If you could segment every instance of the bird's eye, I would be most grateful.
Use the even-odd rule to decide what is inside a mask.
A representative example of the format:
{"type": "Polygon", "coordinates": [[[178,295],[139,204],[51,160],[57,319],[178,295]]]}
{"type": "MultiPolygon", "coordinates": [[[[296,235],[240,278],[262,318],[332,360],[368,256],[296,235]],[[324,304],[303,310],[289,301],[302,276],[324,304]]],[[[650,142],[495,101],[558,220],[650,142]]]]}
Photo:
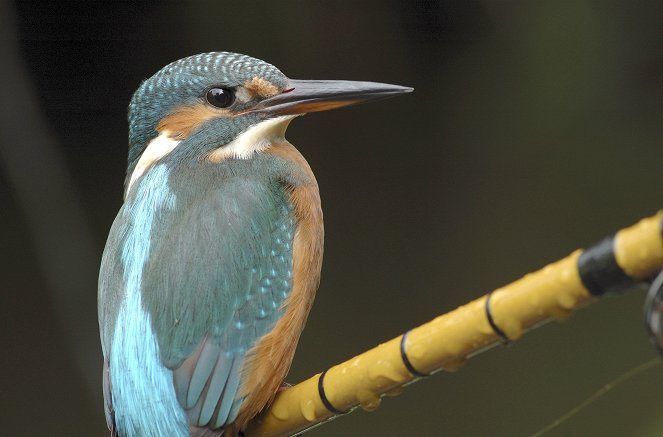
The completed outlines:
{"type": "Polygon", "coordinates": [[[226,108],[232,104],[235,100],[235,96],[233,91],[227,88],[212,88],[207,92],[206,97],[207,101],[212,105],[219,108],[226,108]]]}

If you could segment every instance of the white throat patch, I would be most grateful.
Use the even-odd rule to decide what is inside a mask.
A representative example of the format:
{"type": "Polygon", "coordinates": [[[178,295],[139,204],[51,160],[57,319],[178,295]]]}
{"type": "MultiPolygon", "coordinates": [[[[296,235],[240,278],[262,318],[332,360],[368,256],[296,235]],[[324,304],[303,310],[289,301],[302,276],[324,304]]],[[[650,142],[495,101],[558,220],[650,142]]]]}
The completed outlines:
{"type": "MultiPolygon", "coordinates": [[[[285,142],[285,132],[289,124],[293,119],[302,114],[296,114],[277,117],[265,120],[251,127],[239,135],[231,142],[209,153],[209,160],[213,162],[220,162],[227,158],[248,159],[258,152],[264,151],[273,143],[285,142]]],[[[163,131],[159,136],[151,140],[143,152],[132,174],[126,190],[127,196],[136,181],[146,173],[154,164],[174,150],[181,141],[173,139],[168,131],[163,131]]]]}
{"type": "Polygon", "coordinates": [[[209,158],[211,162],[220,162],[227,158],[248,159],[258,152],[264,151],[273,143],[284,142],[286,129],[291,121],[300,114],[288,115],[265,120],[251,127],[237,136],[234,140],[210,153],[209,158]]]}
{"type": "Polygon", "coordinates": [[[127,196],[133,184],[151,167],[158,161],[172,151],[180,142],[180,141],[172,139],[167,131],[163,131],[158,137],[152,139],[142,154],[132,174],[126,191],[127,196]]]}

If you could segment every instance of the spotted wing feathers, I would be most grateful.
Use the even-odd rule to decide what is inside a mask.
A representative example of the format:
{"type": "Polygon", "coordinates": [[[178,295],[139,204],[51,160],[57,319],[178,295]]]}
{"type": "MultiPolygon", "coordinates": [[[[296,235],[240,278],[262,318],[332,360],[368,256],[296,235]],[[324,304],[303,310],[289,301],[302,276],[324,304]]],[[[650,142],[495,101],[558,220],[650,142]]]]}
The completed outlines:
{"type": "Polygon", "coordinates": [[[294,222],[288,209],[284,207],[270,228],[270,240],[260,250],[259,265],[246,269],[245,282],[238,290],[231,319],[223,326],[211,327],[196,350],[173,371],[174,386],[178,400],[186,412],[190,424],[195,427],[220,428],[235,421],[244,399],[238,392],[242,379],[246,355],[259,339],[270,331],[282,315],[282,304],[292,289],[292,243],[294,222]]]}

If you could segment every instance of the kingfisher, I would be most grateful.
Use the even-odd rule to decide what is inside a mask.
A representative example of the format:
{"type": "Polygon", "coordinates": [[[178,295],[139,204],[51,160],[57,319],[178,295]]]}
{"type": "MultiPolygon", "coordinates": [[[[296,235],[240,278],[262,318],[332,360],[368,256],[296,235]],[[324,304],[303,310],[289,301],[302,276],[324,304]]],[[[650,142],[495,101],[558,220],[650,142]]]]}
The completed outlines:
{"type": "Polygon", "coordinates": [[[240,436],[249,421],[264,409],[281,389],[318,287],[323,253],[323,219],[318,186],[311,168],[298,150],[283,137],[290,122],[299,115],[356,104],[409,92],[412,88],[371,82],[289,79],[271,64],[245,55],[216,51],[189,57],[170,63],[140,85],[128,107],[129,137],[128,164],[124,186],[124,201],[111,228],[101,262],[98,289],[98,311],[103,358],[103,383],[106,420],[112,436],[240,436]]]}

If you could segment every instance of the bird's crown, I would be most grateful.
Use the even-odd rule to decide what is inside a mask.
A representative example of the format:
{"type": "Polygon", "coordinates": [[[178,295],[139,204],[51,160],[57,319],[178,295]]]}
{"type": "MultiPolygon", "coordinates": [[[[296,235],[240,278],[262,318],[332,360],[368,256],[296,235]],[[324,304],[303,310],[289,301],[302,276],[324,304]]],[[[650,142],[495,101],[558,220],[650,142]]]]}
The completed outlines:
{"type": "MultiPolygon", "coordinates": [[[[158,135],[157,127],[162,120],[177,108],[185,108],[205,104],[205,99],[210,100],[210,90],[236,89],[248,86],[249,91],[264,97],[278,93],[287,83],[287,77],[271,64],[249,56],[227,52],[210,52],[187,57],[168,64],[151,77],[143,82],[134,94],[128,107],[129,133],[129,164],[136,161],[150,140],[158,135]]],[[[252,95],[245,95],[244,101],[237,102],[234,110],[241,110],[242,103],[249,106],[252,95]]],[[[222,94],[212,98],[223,99],[222,94]]]]}

